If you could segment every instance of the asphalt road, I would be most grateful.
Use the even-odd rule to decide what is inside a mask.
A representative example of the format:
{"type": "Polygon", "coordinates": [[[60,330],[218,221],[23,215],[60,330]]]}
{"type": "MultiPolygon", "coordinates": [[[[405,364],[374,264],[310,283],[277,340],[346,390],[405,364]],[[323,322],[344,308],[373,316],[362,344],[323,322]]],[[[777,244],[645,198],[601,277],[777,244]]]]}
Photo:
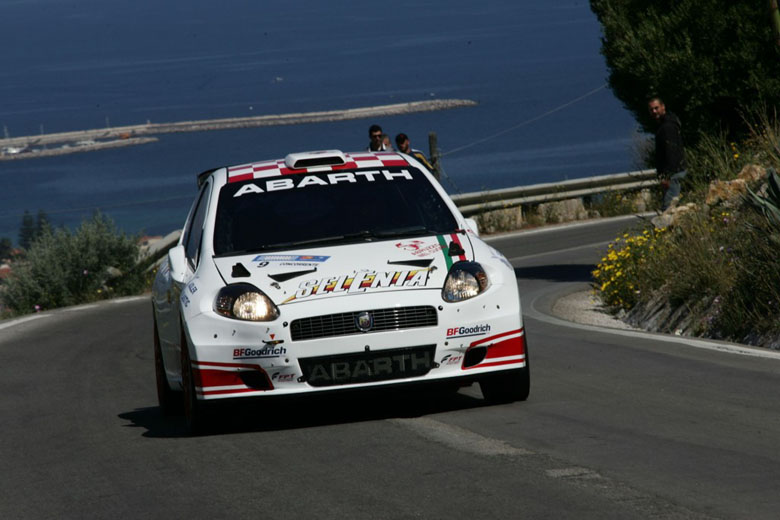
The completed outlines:
{"type": "Polygon", "coordinates": [[[27,320],[0,323],[0,518],[280,518],[491,518],[741,518],[778,518],[780,514],[780,403],[780,356],[750,349],[731,353],[729,345],[572,325],[547,315],[556,296],[586,286],[589,273],[610,239],[630,223],[624,220],[527,233],[491,240],[515,265],[522,296],[531,356],[532,391],[528,402],[486,407],[476,385],[454,394],[398,393],[279,401],[224,413],[224,427],[210,436],[186,437],[182,419],[164,419],[156,406],[152,349],[151,306],[146,297],[35,315],[27,320]]]}

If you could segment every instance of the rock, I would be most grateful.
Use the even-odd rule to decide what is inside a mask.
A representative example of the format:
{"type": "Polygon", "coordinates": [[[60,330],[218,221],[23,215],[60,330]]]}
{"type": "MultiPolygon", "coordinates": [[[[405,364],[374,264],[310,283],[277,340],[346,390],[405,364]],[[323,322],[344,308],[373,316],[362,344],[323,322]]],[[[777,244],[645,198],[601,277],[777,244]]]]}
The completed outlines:
{"type": "Polygon", "coordinates": [[[636,212],[642,213],[648,210],[652,201],[652,192],[648,189],[644,189],[637,193],[633,203],[636,212]]]}
{"type": "Polygon", "coordinates": [[[105,272],[108,279],[114,279],[122,276],[123,275],[122,271],[115,267],[111,266],[106,268],[105,272]]]}
{"type": "Polygon", "coordinates": [[[717,180],[711,182],[709,188],[705,201],[707,205],[712,206],[721,203],[727,205],[733,205],[746,195],[747,191],[747,180],[739,178],[731,181],[723,181],[717,180]]]}
{"type": "Polygon", "coordinates": [[[577,220],[588,219],[588,213],[584,206],[583,202],[581,198],[577,198],[539,204],[537,208],[537,213],[545,222],[552,223],[559,223],[577,220]]]}
{"type": "Polygon", "coordinates": [[[516,207],[501,209],[490,211],[477,215],[475,219],[482,234],[487,234],[505,231],[510,231],[518,229],[522,227],[524,221],[522,207],[518,206],[516,207]]]}
{"type": "Polygon", "coordinates": [[[759,165],[749,164],[744,167],[740,172],[737,177],[737,179],[741,179],[749,183],[754,183],[759,181],[765,178],[767,173],[765,168],[759,165]]]}
{"type": "Polygon", "coordinates": [[[669,208],[663,213],[651,219],[651,222],[657,230],[658,229],[672,227],[678,224],[680,217],[689,212],[698,210],[698,205],[694,203],[689,203],[682,206],[673,206],[669,208]]]}
{"type": "Polygon", "coordinates": [[[767,172],[765,168],[759,165],[749,164],[742,168],[736,179],[728,181],[716,180],[710,183],[708,192],[705,201],[707,205],[712,206],[718,204],[723,204],[727,206],[733,206],[738,205],[747,193],[747,189],[749,185],[755,185],[766,177],[767,172]]]}

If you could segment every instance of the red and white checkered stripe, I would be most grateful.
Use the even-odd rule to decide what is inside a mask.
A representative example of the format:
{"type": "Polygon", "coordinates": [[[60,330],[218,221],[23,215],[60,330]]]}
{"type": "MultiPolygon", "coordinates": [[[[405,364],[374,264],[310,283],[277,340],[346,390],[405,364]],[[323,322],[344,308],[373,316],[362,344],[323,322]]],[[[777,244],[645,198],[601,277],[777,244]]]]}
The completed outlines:
{"type": "Polygon", "coordinates": [[[348,162],[342,165],[328,165],[297,169],[291,169],[286,166],[284,160],[269,161],[228,167],[228,182],[239,182],[254,179],[292,174],[312,173],[358,169],[364,168],[379,167],[407,166],[408,162],[400,155],[390,152],[362,152],[353,154],[344,154],[348,162]]]}

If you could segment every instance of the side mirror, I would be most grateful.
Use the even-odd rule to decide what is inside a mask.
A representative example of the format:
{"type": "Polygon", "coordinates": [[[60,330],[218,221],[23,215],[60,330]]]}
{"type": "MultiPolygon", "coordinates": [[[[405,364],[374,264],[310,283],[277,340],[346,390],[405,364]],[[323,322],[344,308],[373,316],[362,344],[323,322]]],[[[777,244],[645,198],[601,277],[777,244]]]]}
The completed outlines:
{"type": "Polygon", "coordinates": [[[478,238],[479,236],[479,230],[477,222],[474,219],[470,218],[466,218],[465,221],[468,226],[474,233],[478,238]]]}
{"type": "Polygon", "coordinates": [[[186,275],[187,263],[184,245],[179,245],[170,249],[168,253],[168,260],[170,269],[170,273],[172,280],[178,283],[183,283],[185,274],[186,275]]]}

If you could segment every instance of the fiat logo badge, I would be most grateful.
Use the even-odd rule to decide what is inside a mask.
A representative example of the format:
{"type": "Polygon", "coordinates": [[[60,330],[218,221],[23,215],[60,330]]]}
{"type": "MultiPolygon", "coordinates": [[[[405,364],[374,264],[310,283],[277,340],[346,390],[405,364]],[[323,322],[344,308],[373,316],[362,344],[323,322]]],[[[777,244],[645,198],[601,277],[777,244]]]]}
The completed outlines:
{"type": "Polygon", "coordinates": [[[358,329],[362,332],[367,332],[372,329],[373,323],[373,318],[370,312],[365,311],[359,313],[355,318],[355,323],[358,329]]]}

